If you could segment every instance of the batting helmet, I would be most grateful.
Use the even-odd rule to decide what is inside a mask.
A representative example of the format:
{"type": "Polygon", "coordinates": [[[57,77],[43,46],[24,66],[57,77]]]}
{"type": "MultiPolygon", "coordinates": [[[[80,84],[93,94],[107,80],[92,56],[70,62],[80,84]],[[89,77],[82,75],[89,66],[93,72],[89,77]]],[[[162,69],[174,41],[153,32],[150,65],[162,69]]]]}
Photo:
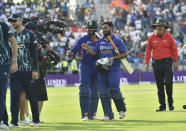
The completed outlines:
{"type": "Polygon", "coordinates": [[[169,28],[169,27],[165,21],[161,18],[154,18],[153,21],[153,23],[151,27],[154,29],[157,27],[155,26],[165,26],[166,29],[169,28]]]}
{"type": "Polygon", "coordinates": [[[94,35],[97,30],[98,26],[96,20],[91,19],[87,21],[86,24],[86,29],[88,34],[90,35],[94,35]]]}
{"type": "Polygon", "coordinates": [[[106,73],[108,70],[109,65],[110,66],[109,62],[109,58],[100,58],[102,59],[98,59],[96,62],[96,70],[101,73],[106,73]]]}

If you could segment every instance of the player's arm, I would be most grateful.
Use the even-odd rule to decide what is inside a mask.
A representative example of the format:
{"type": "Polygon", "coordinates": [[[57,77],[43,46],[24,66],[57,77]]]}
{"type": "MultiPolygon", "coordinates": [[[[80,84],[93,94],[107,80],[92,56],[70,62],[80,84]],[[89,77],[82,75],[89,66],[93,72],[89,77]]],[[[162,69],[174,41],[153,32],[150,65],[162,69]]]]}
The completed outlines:
{"type": "Polygon", "coordinates": [[[80,46],[85,50],[86,50],[87,54],[89,54],[93,56],[97,55],[97,51],[96,53],[94,50],[90,49],[89,45],[84,43],[80,46]]]}
{"type": "Polygon", "coordinates": [[[17,62],[17,58],[18,44],[15,37],[14,36],[14,32],[5,22],[3,25],[3,29],[4,35],[7,39],[8,37],[9,42],[10,41],[12,49],[12,61],[11,68],[10,68],[12,73],[16,72],[18,69],[17,62]]]}
{"type": "Polygon", "coordinates": [[[81,49],[81,45],[83,42],[83,38],[80,38],[77,42],[77,43],[71,50],[67,51],[66,55],[67,53],[67,56],[72,57],[74,57],[77,52],[81,49]]]}
{"type": "Polygon", "coordinates": [[[129,53],[130,52],[126,52],[124,53],[120,53],[120,54],[113,57],[112,56],[113,60],[119,60],[124,58],[128,58],[127,57],[129,53]]]}
{"type": "Polygon", "coordinates": [[[33,63],[32,75],[32,79],[34,80],[38,79],[39,76],[38,71],[38,45],[35,37],[34,34],[31,33],[30,36],[31,37],[30,50],[32,55],[33,63]]]}
{"type": "Polygon", "coordinates": [[[151,53],[152,49],[150,43],[151,45],[151,41],[149,37],[149,39],[147,45],[145,56],[145,67],[148,72],[149,66],[149,62],[151,57],[151,53]]]}
{"type": "Polygon", "coordinates": [[[172,36],[170,36],[170,39],[172,47],[171,49],[173,50],[171,51],[172,53],[174,64],[174,71],[177,71],[178,69],[178,58],[179,60],[178,56],[178,52],[176,44],[172,36]]]}
{"type": "Polygon", "coordinates": [[[127,58],[129,53],[129,51],[128,53],[124,42],[120,40],[117,40],[116,43],[113,44],[118,44],[116,46],[118,47],[118,51],[121,52],[119,54],[114,56],[110,58],[110,63],[111,65],[114,60],[120,60],[124,58],[127,58]]]}
{"type": "Polygon", "coordinates": [[[12,37],[9,37],[9,40],[12,46],[12,60],[11,71],[12,73],[16,72],[18,68],[17,65],[17,55],[18,45],[16,40],[14,36],[10,36],[12,37]]]}
{"type": "Polygon", "coordinates": [[[18,45],[16,40],[14,36],[13,36],[9,38],[9,40],[12,46],[12,58],[13,62],[15,59],[17,62],[17,55],[18,45]]]}
{"type": "Polygon", "coordinates": [[[32,45],[31,43],[31,49],[33,61],[33,69],[34,71],[38,71],[38,53],[37,49],[38,51],[37,42],[36,40],[35,43],[34,41],[32,45]]]}

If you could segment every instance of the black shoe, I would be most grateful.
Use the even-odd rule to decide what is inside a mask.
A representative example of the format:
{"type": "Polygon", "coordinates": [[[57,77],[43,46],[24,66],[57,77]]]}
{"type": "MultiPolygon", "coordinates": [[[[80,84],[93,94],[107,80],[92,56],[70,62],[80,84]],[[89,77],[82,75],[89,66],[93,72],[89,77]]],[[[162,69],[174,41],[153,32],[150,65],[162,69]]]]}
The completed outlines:
{"type": "Polygon", "coordinates": [[[174,110],[174,106],[169,106],[169,110],[172,111],[174,110]]]}
{"type": "Polygon", "coordinates": [[[164,107],[160,106],[159,109],[156,110],[156,112],[159,112],[167,110],[166,109],[166,107],[164,107]]]}
{"type": "Polygon", "coordinates": [[[156,112],[159,112],[166,111],[166,109],[157,109],[156,112]]]}
{"type": "Polygon", "coordinates": [[[186,109],[186,105],[183,105],[183,109],[186,109]]]}

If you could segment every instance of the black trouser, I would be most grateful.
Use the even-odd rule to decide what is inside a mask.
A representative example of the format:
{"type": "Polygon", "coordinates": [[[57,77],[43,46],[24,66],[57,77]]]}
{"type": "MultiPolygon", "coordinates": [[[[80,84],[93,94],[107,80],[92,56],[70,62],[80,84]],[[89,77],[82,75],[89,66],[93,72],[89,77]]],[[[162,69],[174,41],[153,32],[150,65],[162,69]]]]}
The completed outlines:
{"type": "Polygon", "coordinates": [[[5,66],[0,66],[0,122],[3,121],[6,123],[8,122],[8,117],[6,109],[6,97],[7,91],[8,79],[9,75],[10,67],[9,65],[3,65],[5,66]]]}
{"type": "Polygon", "coordinates": [[[4,124],[8,125],[8,115],[7,110],[5,105],[5,110],[3,115],[3,119],[2,120],[4,124]]]}
{"type": "Polygon", "coordinates": [[[167,97],[168,97],[168,102],[169,106],[171,106],[173,102],[172,93],[173,95],[173,76],[172,65],[173,61],[172,58],[165,58],[167,59],[157,60],[153,60],[152,67],[153,65],[154,76],[155,78],[158,91],[158,95],[160,106],[160,108],[164,108],[166,107],[165,98],[164,84],[165,84],[167,97]]]}

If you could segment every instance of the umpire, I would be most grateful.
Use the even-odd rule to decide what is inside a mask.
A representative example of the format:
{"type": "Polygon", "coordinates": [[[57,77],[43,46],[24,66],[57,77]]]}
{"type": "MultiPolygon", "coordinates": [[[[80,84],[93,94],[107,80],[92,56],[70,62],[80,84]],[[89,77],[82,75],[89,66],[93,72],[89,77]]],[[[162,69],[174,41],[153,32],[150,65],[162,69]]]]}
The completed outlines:
{"type": "Polygon", "coordinates": [[[177,47],[175,43],[174,38],[170,35],[172,34],[167,33],[166,30],[166,29],[170,27],[160,18],[157,18],[153,20],[153,23],[151,27],[155,30],[155,33],[150,36],[148,40],[145,57],[145,66],[147,71],[149,67],[149,61],[151,57],[151,51],[152,53],[152,61],[153,59],[152,65],[158,91],[158,96],[160,105],[159,109],[156,110],[156,112],[164,111],[166,110],[165,95],[164,84],[165,86],[166,92],[168,99],[169,110],[171,111],[174,110],[173,101],[173,96],[172,98],[173,92],[173,73],[172,66],[174,62],[174,71],[177,71],[178,69],[178,54],[177,47]]]}

